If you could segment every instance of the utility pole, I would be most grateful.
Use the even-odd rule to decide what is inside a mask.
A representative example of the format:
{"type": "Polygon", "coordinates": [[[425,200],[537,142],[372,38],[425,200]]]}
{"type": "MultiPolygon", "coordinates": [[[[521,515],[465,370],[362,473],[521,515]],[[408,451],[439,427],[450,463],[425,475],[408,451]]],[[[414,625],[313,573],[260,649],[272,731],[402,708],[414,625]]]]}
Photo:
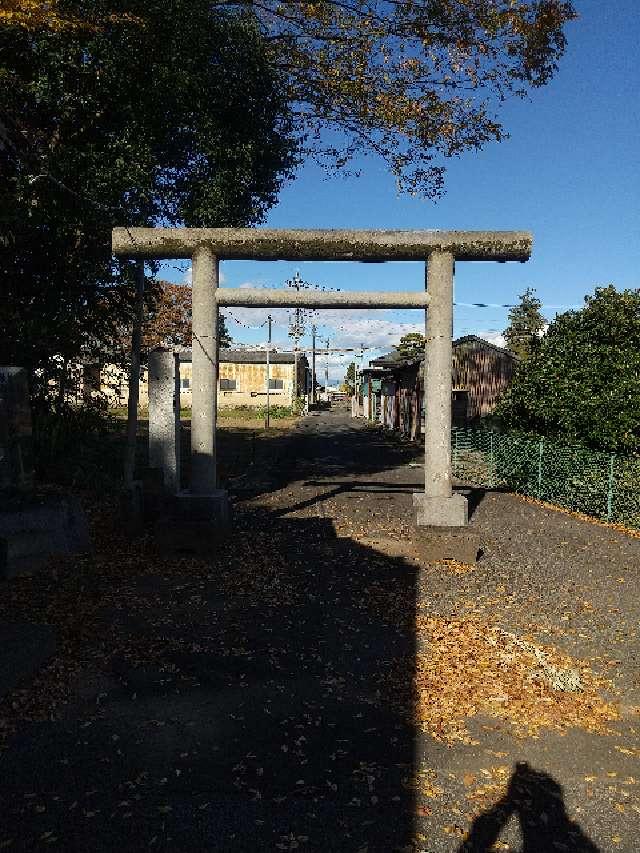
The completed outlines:
{"type": "MultiPolygon", "coordinates": [[[[299,393],[298,376],[298,354],[299,340],[303,336],[305,331],[303,323],[303,313],[301,307],[296,307],[294,312],[293,321],[290,323],[289,334],[294,340],[294,375],[293,390],[294,401],[296,401],[299,393]]],[[[298,293],[301,289],[308,285],[301,277],[299,271],[296,271],[294,277],[285,283],[290,287],[294,287],[298,293]]]]}
{"type": "MultiPolygon", "coordinates": [[[[361,396],[360,391],[362,387],[363,358],[364,354],[364,344],[361,342],[360,359],[359,384],[358,387],[358,411],[360,408],[360,400],[361,396]]],[[[363,407],[362,416],[365,417],[364,406],[364,395],[362,395],[362,401],[363,407]]]]}
{"type": "Polygon", "coordinates": [[[312,404],[316,404],[316,326],[315,323],[312,327],[312,404]]]}
{"type": "Polygon", "coordinates": [[[328,337],[326,340],[326,350],[327,348],[325,371],[325,394],[328,402],[329,397],[328,393],[329,377],[329,344],[330,342],[328,337]]]}
{"type": "Polygon", "coordinates": [[[267,398],[265,422],[265,428],[269,428],[270,424],[270,352],[272,337],[272,316],[268,314],[268,341],[266,357],[266,392],[267,398]]]}

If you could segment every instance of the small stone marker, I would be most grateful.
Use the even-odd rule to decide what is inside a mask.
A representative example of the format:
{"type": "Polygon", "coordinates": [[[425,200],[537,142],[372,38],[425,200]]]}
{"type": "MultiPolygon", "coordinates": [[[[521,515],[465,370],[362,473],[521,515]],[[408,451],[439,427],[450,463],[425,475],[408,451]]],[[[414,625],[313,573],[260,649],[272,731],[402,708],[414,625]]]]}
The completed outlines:
{"type": "Polygon", "coordinates": [[[165,349],[156,349],[151,352],[149,358],[149,466],[162,472],[164,488],[174,495],[180,488],[180,382],[178,354],[165,349]]]}
{"type": "Polygon", "coordinates": [[[22,367],[0,367],[0,579],[8,579],[20,574],[33,572],[44,566],[52,556],[84,553],[90,549],[88,522],[78,500],[70,496],[34,491],[34,474],[32,458],[32,423],[26,371],[22,367]]]}

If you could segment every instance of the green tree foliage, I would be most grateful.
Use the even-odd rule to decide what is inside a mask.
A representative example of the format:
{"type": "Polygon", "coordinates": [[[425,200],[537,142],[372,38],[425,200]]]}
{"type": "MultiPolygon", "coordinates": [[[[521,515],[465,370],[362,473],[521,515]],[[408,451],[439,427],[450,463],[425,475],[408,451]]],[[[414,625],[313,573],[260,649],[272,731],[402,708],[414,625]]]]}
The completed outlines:
{"type": "Polygon", "coordinates": [[[30,368],[46,366],[52,353],[76,359],[82,350],[113,342],[129,321],[133,286],[120,286],[131,275],[126,266],[111,263],[110,232],[114,225],[183,224],[195,226],[244,225],[259,221],[275,201],[280,187],[295,165],[295,147],[282,80],[266,57],[266,48],[256,20],[250,12],[232,12],[203,0],[70,0],[56,4],[56,12],[95,22],[94,26],[28,29],[23,26],[0,25],[0,110],[4,125],[0,166],[0,273],[2,280],[0,363],[18,363],[30,368]],[[114,6],[131,16],[109,16],[114,6]]]}
{"type": "Polygon", "coordinates": [[[518,305],[510,309],[508,316],[510,325],[503,331],[507,347],[522,359],[528,358],[535,349],[539,346],[541,334],[547,322],[541,312],[542,303],[535,295],[535,289],[529,287],[519,296],[520,301],[518,305]]]}
{"type": "Polygon", "coordinates": [[[518,368],[511,386],[496,413],[507,427],[533,432],[565,441],[582,443],[592,448],[623,454],[640,453],[640,290],[618,291],[612,286],[595,289],[594,296],[586,296],[584,308],[559,315],[550,325],[539,346],[518,368]]]}
{"type": "MultiPolygon", "coordinates": [[[[252,11],[264,37],[263,43],[270,66],[281,71],[286,96],[292,106],[305,151],[340,168],[356,154],[374,153],[385,159],[404,189],[434,197],[442,191],[444,170],[439,161],[504,137],[506,133],[495,113],[509,94],[525,98],[531,89],[544,85],[552,78],[566,45],[564,26],[577,16],[570,0],[427,0],[420,2],[344,0],[248,0],[241,2],[214,1],[209,5],[215,17],[234,7],[252,11]],[[340,143],[335,132],[323,139],[325,130],[339,131],[340,143]]],[[[84,32],[131,17],[146,24],[149,8],[143,0],[99,0],[94,5],[88,0],[5,0],[12,7],[5,20],[15,28],[84,32]]],[[[190,10],[183,1],[169,6],[166,1],[155,4],[170,26],[191,29],[190,10]]],[[[195,25],[202,4],[195,0],[195,25]]]]}
{"type": "Polygon", "coordinates": [[[92,342],[109,340],[130,314],[130,288],[117,287],[124,274],[110,265],[109,232],[114,224],[244,225],[258,222],[274,202],[282,182],[291,175],[297,156],[309,155],[337,168],[345,168],[355,155],[373,153],[384,158],[404,189],[435,197],[443,190],[443,160],[506,135],[495,114],[507,95],[523,96],[552,78],[565,47],[564,26],[576,15],[569,0],[440,0],[436,2],[253,0],[45,0],[5,0],[0,18],[0,241],[0,274],[7,292],[0,321],[9,332],[0,343],[0,359],[41,367],[52,352],[71,358],[92,342]]]}
{"type": "Polygon", "coordinates": [[[352,394],[355,392],[356,370],[356,362],[351,362],[348,366],[342,385],[345,389],[346,393],[352,394]]]}
{"type": "Polygon", "coordinates": [[[413,360],[424,356],[426,339],[421,333],[415,332],[411,332],[402,336],[398,344],[394,347],[401,357],[408,360],[413,360]]]}

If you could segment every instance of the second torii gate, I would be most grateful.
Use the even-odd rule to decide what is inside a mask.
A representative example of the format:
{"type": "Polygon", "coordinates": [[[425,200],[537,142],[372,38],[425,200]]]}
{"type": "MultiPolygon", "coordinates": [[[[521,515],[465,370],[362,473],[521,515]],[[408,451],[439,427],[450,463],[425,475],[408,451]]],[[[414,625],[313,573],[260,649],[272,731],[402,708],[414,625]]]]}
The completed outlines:
{"type": "Polygon", "coordinates": [[[456,231],[304,230],[238,228],[115,228],[111,239],[115,256],[143,259],[192,259],[192,374],[191,479],[189,492],[179,494],[188,504],[210,513],[211,519],[227,517],[227,493],[217,488],[216,434],[218,359],[217,331],[219,307],[396,308],[421,308],[425,310],[426,333],[424,394],[425,422],[425,492],[414,495],[419,525],[460,526],[467,524],[467,502],[463,495],[452,493],[451,434],[453,279],[455,261],[528,261],[533,238],[528,232],[456,231]],[[323,292],[219,287],[219,260],[336,260],[368,262],[425,260],[426,264],[425,292],[323,292]]]}

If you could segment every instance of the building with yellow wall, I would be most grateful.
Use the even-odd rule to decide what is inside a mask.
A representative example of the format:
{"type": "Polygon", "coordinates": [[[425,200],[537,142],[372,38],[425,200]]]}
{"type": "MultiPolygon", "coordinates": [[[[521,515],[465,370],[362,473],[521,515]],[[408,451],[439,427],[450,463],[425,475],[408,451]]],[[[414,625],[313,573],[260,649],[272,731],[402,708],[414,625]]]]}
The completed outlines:
{"type": "MultiPolygon", "coordinates": [[[[267,359],[265,350],[221,349],[219,355],[218,407],[261,406],[267,402],[267,359]]],[[[309,392],[311,383],[307,357],[299,353],[297,359],[293,352],[269,352],[269,396],[272,405],[292,406],[296,393],[300,398],[309,392]]],[[[121,369],[111,365],[105,365],[100,370],[99,389],[109,400],[112,405],[126,405],[128,393],[127,377],[121,369]]],[[[180,377],[180,403],[182,408],[191,408],[192,375],[191,350],[184,350],[179,353],[180,377]]],[[[141,376],[139,405],[144,408],[148,405],[148,387],[146,369],[141,376]]]]}

